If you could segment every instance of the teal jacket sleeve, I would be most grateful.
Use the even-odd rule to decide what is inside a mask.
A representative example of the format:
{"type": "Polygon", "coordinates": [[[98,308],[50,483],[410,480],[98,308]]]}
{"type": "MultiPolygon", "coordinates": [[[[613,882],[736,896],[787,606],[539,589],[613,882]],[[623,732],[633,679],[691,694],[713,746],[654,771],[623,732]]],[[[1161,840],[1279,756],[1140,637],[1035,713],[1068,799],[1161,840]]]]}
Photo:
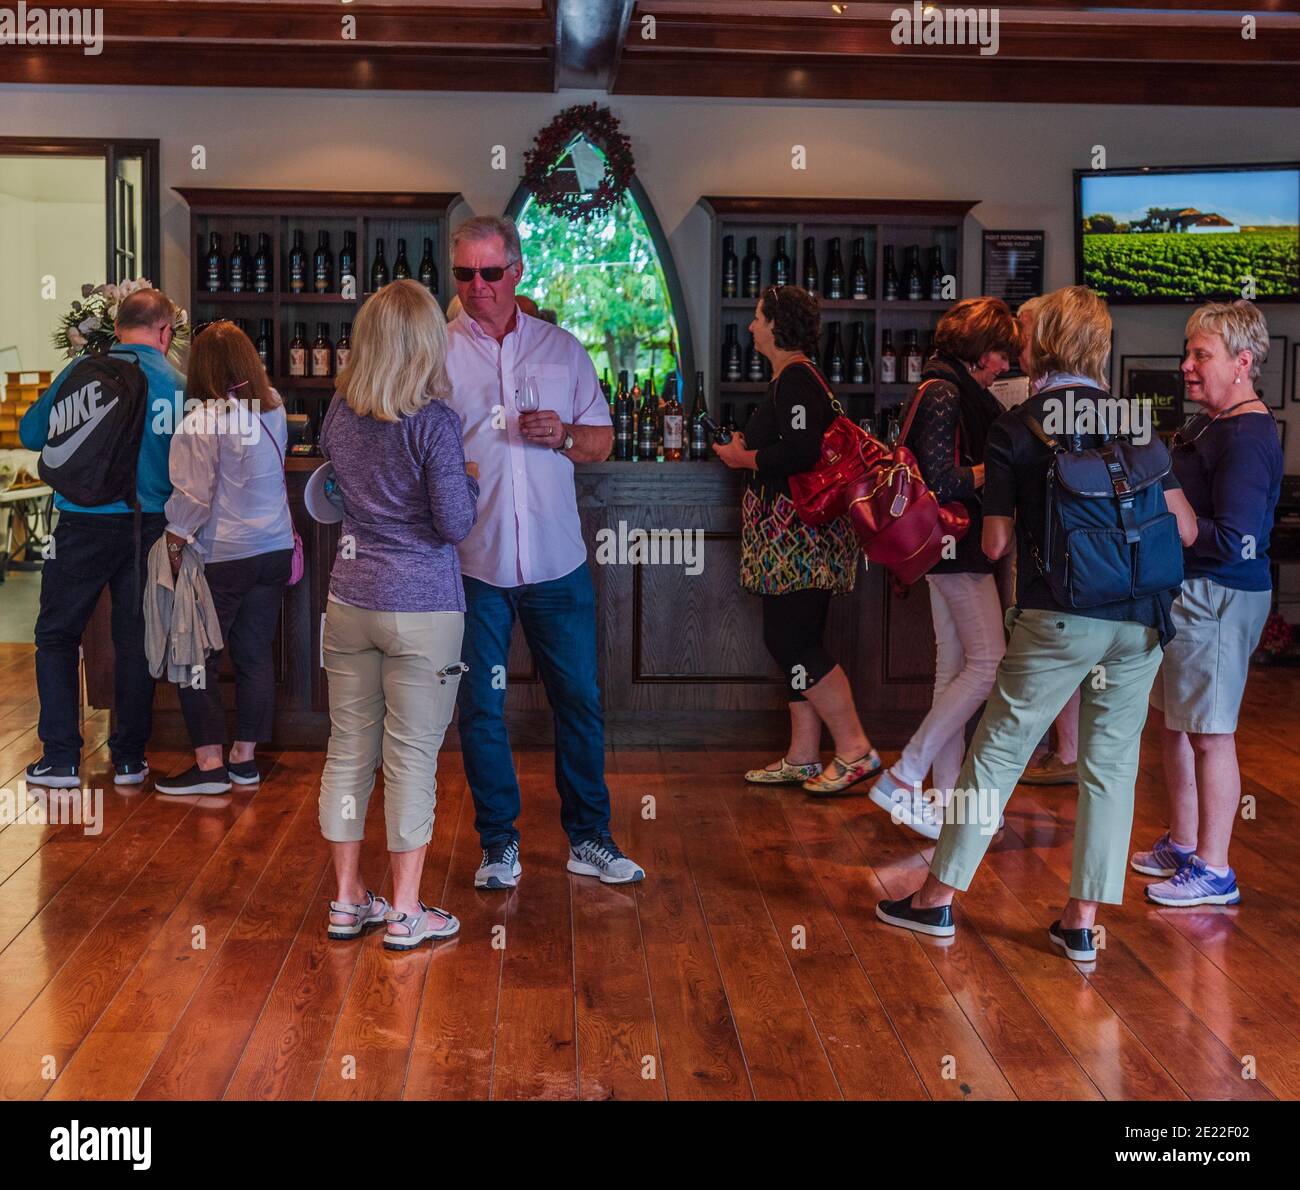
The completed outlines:
{"type": "Polygon", "coordinates": [[[50,409],[55,395],[72,365],[70,362],[59,373],[34,405],[29,408],[20,421],[19,434],[23,446],[29,450],[38,451],[43,449],[48,438],[49,418],[50,409]]]}

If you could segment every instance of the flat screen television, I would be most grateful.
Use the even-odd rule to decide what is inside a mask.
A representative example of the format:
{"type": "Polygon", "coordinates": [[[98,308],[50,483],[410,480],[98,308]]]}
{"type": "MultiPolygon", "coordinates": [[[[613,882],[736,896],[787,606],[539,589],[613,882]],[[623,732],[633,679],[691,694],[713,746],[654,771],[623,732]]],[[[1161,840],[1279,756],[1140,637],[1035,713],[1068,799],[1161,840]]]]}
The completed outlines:
{"type": "Polygon", "coordinates": [[[1241,298],[1250,278],[1258,302],[1300,302],[1300,163],[1075,171],[1076,278],[1116,304],[1165,304],[1241,298]]]}

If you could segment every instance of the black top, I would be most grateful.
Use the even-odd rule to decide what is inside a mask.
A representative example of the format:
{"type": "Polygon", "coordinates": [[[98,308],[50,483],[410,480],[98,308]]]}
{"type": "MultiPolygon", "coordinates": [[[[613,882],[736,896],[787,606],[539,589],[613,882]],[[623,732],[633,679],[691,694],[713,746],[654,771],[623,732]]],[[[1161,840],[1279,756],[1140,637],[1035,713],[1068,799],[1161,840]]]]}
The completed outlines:
{"type": "Polygon", "coordinates": [[[929,573],[992,573],[993,566],[981,549],[983,506],[980,491],[976,488],[973,467],[983,462],[988,431],[1004,410],[989,391],[977,383],[960,361],[938,354],[931,357],[922,374],[922,382],[930,381],[904,444],[915,454],[923,479],[940,503],[960,501],[970,516],[970,528],[957,544],[954,557],[937,562],[929,573]]]}
{"type": "Polygon", "coordinates": [[[790,497],[788,477],[811,469],[819,462],[823,434],[837,415],[825,390],[808,364],[789,364],[770,384],[764,400],[760,402],[744,428],[745,447],[757,451],[757,472],[751,474],[748,484],[765,502],[780,494],[790,497]]]}
{"type": "MultiPolygon", "coordinates": [[[[1177,590],[1090,608],[1067,607],[1056,601],[1033,556],[1033,546],[1046,540],[1046,484],[1053,457],[1052,452],[1034,436],[1022,418],[1022,411],[1043,421],[1045,399],[1066,389],[1045,389],[1021,405],[1003,414],[989,430],[985,454],[986,476],[983,501],[984,516],[1016,517],[1017,554],[1017,606],[1022,609],[1048,610],[1097,619],[1135,622],[1156,629],[1164,646],[1175,634],[1169,611],[1177,590]]],[[[1076,410],[1083,401],[1107,397],[1102,390],[1072,385],[1076,410]]],[[[1171,471],[1162,481],[1164,491],[1181,487],[1171,471]]],[[[1083,444],[1087,449],[1101,444],[1097,435],[1085,435],[1083,444]]]]}

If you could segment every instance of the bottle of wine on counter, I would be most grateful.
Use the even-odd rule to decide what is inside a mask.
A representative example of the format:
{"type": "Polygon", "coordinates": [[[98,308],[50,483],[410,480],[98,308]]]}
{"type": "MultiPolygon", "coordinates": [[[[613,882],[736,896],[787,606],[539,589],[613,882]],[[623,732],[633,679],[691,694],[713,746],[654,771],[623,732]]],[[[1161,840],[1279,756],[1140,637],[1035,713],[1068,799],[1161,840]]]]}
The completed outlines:
{"type": "Polygon", "coordinates": [[[426,236],[423,240],[423,249],[418,272],[418,278],[421,284],[432,293],[436,293],[438,286],[438,274],[433,255],[432,239],[426,236]]]}
{"type": "Polygon", "coordinates": [[[772,270],[772,284],[779,287],[788,285],[790,281],[791,269],[791,262],[786,250],[786,240],[785,236],[779,236],[776,243],[776,252],[773,259],[772,270]]]}
{"type": "Polygon", "coordinates": [[[350,362],[351,348],[351,341],[350,337],[352,325],[350,321],[341,323],[340,337],[335,348],[335,363],[337,372],[341,372],[350,362]]]}
{"type": "Polygon", "coordinates": [[[632,386],[629,392],[629,400],[632,412],[632,461],[637,461],[641,457],[639,453],[639,437],[643,394],[637,374],[632,373],[632,386]]]}
{"type": "Polygon", "coordinates": [[[761,286],[761,263],[757,249],[757,237],[748,237],[747,242],[747,252],[742,264],[742,297],[757,299],[761,286]]]}
{"type": "Polygon", "coordinates": [[[670,374],[670,381],[665,384],[665,400],[662,413],[663,429],[663,457],[665,461],[681,461],[683,457],[683,433],[684,427],[683,408],[678,396],[679,378],[676,372],[670,374]]]}
{"type": "Polygon", "coordinates": [[[871,383],[871,368],[865,336],[864,322],[859,321],[854,324],[854,336],[850,356],[849,374],[851,384],[866,384],[871,383]]]}
{"type": "Polygon", "coordinates": [[[370,292],[376,292],[389,282],[389,272],[384,253],[384,240],[380,237],[376,242],[376,251],[370,274],[370,292]]]}
{"type": "Polygon", "coordinates": [[[906,247],[903,291],[907,300],[914,301],[924,300],[927,292],[919,261],[919,247],[915,245],[906,247]]]}
{"type": "Polygon", "coordinates": [[[738,338],[738,329],[736,324],[730,322],[726,327],[723,347],[721,376],[724,382],[738,382],[743,379],[741,350],[738,338]]]}
{"type": "Polygon", "coordinates": [[[657,401],[653,392],[653,382],[648,382],[639,412],[637,446],[637,458],[642,461],[656,461],[659,449],[658,416],[657,401]]]}
{"type": "Polygon", "coordinates": [[[819,273],[816,255],[816,246],[814,237],[810,236],[803,240],[803,288],[809,293],[815,295],[819,293],[819,273]]]}
{"type": "Polygon", "coordinates": [[[412,276],[406,253],[406,241],[399,238],[397,254],[394,261],[392,275],[394,280],[408,279],[412,276]]]}
{"type": "Polygon", "coordinates": [[[941,246],[933,246],[930,251],[928,286],[929,300],[934,301],[943,301],[943,288],[944,270],[941,246]]]}
{"type": "Polygon", "coordinates": [[[736,298],[739,293],[739,262],[734,250],[734,236],[724,236],[723,241],[722,272],[722,297],[727,298],[736,298]]]}
{"type": "Polygon", "coordinates": [[[885,329],[882,334],[882,340],[880,360],[880,384],[891,384],[897,382],[897,358],[892,342],[892,333],[889,329],[885,329]]]}
{"type": "Polygon", "coordinates": [[[272,320],[268,318],[261,318],[259,325],[259,333],[255,345],[258,356],[267,372],[271,372],[272,346],[272,320]]]}
{"type": "Polygon", "coordinates": [[[751,336],[746,350],[745,361],[745,377],[748,382],[760,383],[764,380],[763,358],[756,346],[755,339],[751,336]]]}
{"type": "Polygon", "coordinates": [[[318,245],[313,258],[313,276],[314,292],[320,294],[331,293],[334,289],[334,257],[329,245],[329,232],[321,229],[318,234],[318,245]]]}
{"type": "Polygon", "coordinates": [[[204,278],[204,287],[207,293],[216,293],[222,291],[225,286],[225,262],[221,244],[221,234],[217,232],[211,232],[209,236],[209,249],[206,259],[204,278]]]}
{"type": "Polygon", "coordinates": [[[272,258],[271,237],[266,233],[259,233],[257,252],[253,260],[252,273],[252,288],[255,293],[261,294],[270,293],[274,285],[274,268],[272,258]]]}
{"type": "Polygon", "coordinates": [[[690,415],[690,458],[695,461],[709,458],[712,452],[708,450],[708,441],[707,432],[701,419],[706,418],[708,413],[704,382],[704,372],[696,372],[696,381],[695,394],[690,415]]]}
{"type": "Polygon", "coordinates": [[[356,269],[356,232],[345,230],[343,234],[343,244],[338,257],[338,268],[339,282],[341,291],[346,285],[346,278],[352,278],[355,293],[356,269]]]}
{"type": "Polygon", "coordinates": [[[305,377],[307,373],[307,357],[306,324],[302,322],[294,322],[294,333],[289,345],[288,353],[289,373],[290,377],[305,377]]]}
{"type": "Polygon", "coordinates": [[[633,456],[633,441],[634,421],[633,408],[627,386],[628,374],[625,370],[618,373],[618,385],[615,397],[614,428],[614,458],[619,461],[630,461],[633,456]]]}
{"type": "Polygon", "coordinates": [[[246,252],[246,237],[240,233],[235,233],[233,250],[229,259],[228,280],[228,287],[231,293],[243,293],[250,285],[251,262],[246,252]]]}
{"type": "Polygon", "coordinates": [[[843,347],[840,335],[840,323],[836,321],[830,323],[830,333],[824,359],[824,371],[828,380],[833,384],[844,383],[845,360],[843,347]]]}
{"type": "Polygon", "coordinates": [[[906,333],[904,358],[905,364],[905,379],[908,384],[920,384],[923,360],[917,339],[917,331],[910,330],[906,333]]]}
{"type": "Polygon", "coordinates": [[[839,237],[833,237],[830,241],[825,287],[825,297],[830,300],[840,300],[844,298],[844,270],[840,250],[840,241],[839,237]]]}
{"type": "Polygon", "coordinates": [[[888,301],[895,301],[899,299],[900,283],[895,264],[893,245],[885,245],[884,252],[883,300],[888,301]]]}
{"type": "Polygon", "coordinates": [[[304,234],[302,230],[294,230],[292,245],[289,257],[289,291],[296,294],[305,292],[307,284],[307,273],[308,263],[304,245],[304,234]]]}
{"type": "Polygon", "coordinates": [[[868,300],[871,295],[871,287],[865,253],[865,237],[854,238],[850,269],[850,297],[855,300],[868,300]]]}
{"type": "Polygon", "coordinates": [[[333,346],[328,337],[328,324],[322,321],[317,323],[317,336],[312,346],[310,361],[310,374],[314,377],[327,377],[332,374],[333,356],[333,346]]]}

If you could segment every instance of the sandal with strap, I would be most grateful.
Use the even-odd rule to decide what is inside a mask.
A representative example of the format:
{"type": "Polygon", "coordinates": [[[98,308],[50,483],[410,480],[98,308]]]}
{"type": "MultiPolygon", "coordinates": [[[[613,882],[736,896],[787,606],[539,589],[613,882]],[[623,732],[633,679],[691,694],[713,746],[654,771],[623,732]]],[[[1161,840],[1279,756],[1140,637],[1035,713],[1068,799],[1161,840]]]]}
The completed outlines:
{"type": "Polygon", "coordinates": [[[354,920],[350,923],[338,923],[328,919],[328,937],[333,940],[347,940],[357,937],[367,929],[384,921],[392,906],[381,896],[377,896],[367,889],[365,903],[358,905],[335,901],[330,901],[330,913],[351,916],[354,920]]]}
{"type": "Polygon", "coordinates": [[[420,912],[416,914],[406,914],[392,910],[385,916],[388,926],[400,926],[407,932],[395,935],[390,929],[385,935],[384,948],[391,950],[403,951],[413,949],[426,939],[444,939],[456,935],[460,929],[460,922],[455,916],[440,908],[427,906],[420,902],[420,912]],[[431,915],[439,915],[445,924],[435,928],[431,915]]]}
{"type": "Polygon", "coordinates": [[[822,766],[819,761],[806,764],[792,765],[783,756],[780,768],[775,770],[766,768],[751,770],[745,773],[744,779],[749,783],[760,784],[789,785],[801,784],[821,774],[822,766]]]}
{"type": "Polygon", "coordinates": [[[872,749],[867,754],[855,761],[846,761],[836,756],[826,771],[803,784],[803,789],[814,796],[836,796],[845,793],[853,786],[880,773],[883,765],[876,750],[872,749]]]}

